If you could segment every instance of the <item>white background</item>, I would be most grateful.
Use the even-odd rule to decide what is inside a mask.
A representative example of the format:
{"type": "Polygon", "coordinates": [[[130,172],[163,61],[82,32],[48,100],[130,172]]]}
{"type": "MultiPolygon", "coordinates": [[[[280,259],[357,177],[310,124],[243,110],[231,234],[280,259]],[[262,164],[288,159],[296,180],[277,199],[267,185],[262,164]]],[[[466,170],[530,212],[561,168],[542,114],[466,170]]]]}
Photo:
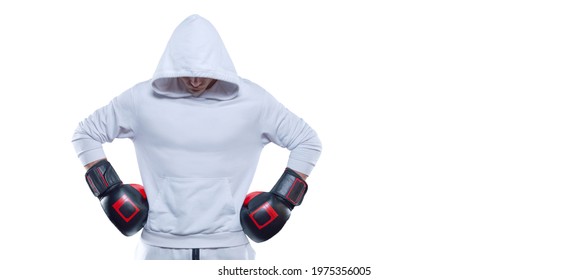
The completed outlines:
{"type": "MultiPolygon", "coordinates": [[[[159,279],[171,276],[187,279],[223,279],[215,274],[221,266],[259,267],[372,266],[372,276],[352,279],[586,279],[588,275],[587,175],[588,9],[578,1],[169,1],[22,1],[0,4],[0,62],[1,92],[0,107],[2,176],[0,254],[3,274],[15,273],[19,276],[56,277],[71,275],[95,279],[126,278],[159,279]],[[193,12],[202,15],[217,27],[240,75],[263,86],[319,132],[325,150],[309,180],[310,192],[281,233],[266,243],[254,244],[258,259],[253,262],[132,262],[139,235],[124,238],[108,221],[83,179],[84,172],[69,141],[78,122],[134,84],[149,79],[175,26],[193,12]]],[[[269,190],[286,164],[288,152],[270,145],[264,151],[251,190],[269,190]]],[[[140,182],[131,141],[120,140],[105,145],[106,153],[125,182],[140,182]]]]}

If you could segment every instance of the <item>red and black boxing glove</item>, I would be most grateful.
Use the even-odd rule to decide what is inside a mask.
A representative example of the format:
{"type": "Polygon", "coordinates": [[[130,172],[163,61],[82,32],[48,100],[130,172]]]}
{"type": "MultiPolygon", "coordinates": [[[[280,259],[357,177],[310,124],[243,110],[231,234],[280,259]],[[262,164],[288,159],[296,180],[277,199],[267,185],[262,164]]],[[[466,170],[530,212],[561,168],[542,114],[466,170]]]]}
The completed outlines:
{"type": "Polygon", "coordinates": [[[101,160],[86,171],[86,180],[91,190],[95,196],[99,198],[103,209],[110,220],[124,236],[130,236],[142,229],[147,219],[149,206],[143,186],[136,184],[122,184],[122,182],[111,165],[107,160],[101,160]]]}
{"type": "Polygon", "coordinates": [[[287,168],[270,192],[254,192],[247,195],[243,204],[240,214],[241,224],[246,235],[255,242],[262,242],[271,238],[280,231],[288,220],[294,207],[300,205],[308,188],[307,184],[294,170],[287,168]]]}

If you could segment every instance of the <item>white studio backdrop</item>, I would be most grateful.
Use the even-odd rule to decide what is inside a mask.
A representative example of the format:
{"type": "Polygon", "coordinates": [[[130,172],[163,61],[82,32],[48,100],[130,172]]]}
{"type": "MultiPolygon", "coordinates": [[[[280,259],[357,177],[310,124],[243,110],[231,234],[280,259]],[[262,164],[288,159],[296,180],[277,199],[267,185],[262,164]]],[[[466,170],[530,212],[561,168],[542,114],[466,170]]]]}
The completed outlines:
{"type": "MultiPolygon", "coordinates": [[[[30,276],[75,275],[101,280],[103,272],[151,279],[202,276],[213,279],[222,265],[252,267],[373,266],[372,279],[585,279],[588,275],[587,179],[588,61],[588,8],[580,1],[285,1],[25,1],[0,4],[0,69],[4,97],[0,103],[2,174],[2,186],[0,255],[6,266],[2,273],[30,276]],[[309,180],[309,193],[280,234],[266,243],[254,244],[258,259],[253,262],[132,262],[139,235],[124,237],[111,225],[83,180],[84,171],[69,141],[78,122],[134,84],[149,79],[172,32],[185,17],[196,12],[211,21],[223,39],[240,76],[260,84],[317,131],[323,143],[323,154],[309,180]]],[[[270,190],[287,162],[288,152],[270,144],[263,153],[251,190],[270,190]]],[[[125,182],[141,182],[131,141],[121,140],[105,145],[106,153],[125,182]]]]}

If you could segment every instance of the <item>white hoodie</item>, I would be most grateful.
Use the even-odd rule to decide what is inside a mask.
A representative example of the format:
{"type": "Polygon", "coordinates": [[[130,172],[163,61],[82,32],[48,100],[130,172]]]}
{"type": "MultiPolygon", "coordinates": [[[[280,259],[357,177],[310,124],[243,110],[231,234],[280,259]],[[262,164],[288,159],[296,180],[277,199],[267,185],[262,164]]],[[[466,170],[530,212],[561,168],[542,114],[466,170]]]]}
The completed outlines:
{"type": "Polygon", "coordinates": [[[119,138],[130,138],[134,143],[142,179],[150,206],[148,219],[141,236],[144,242],[155,246],[177,248],[207,248],[237,246],[248,242],[240,224],[239,211],[254,175],[262,148],[270,141],[291,151],[287,166],[302,173],[310,174],[321,152],[321,143],[313,129],[301,119],[289,111],[258,85],[239,77],[217,31],[207,20],[197,15],[192,15],[183,21],[173,33],[152,79],[138,84],[123,93],[82,121],[74,134],[72,142],[83,165],[105,157],[101,144],[119,138]],[[177,77],[210,77],[219,80],[199,97],[191,96],[177,77]]]}

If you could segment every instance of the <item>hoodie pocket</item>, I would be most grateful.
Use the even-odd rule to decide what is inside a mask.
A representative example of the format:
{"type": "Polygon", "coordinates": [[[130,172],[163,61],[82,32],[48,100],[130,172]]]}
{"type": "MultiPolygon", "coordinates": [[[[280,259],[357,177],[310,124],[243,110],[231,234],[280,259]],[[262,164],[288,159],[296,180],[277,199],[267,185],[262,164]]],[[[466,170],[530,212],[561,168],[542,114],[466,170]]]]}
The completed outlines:
{"type": "Polygon", "coordinates": [[[153,231],[173,234],[177,235],[210,234],[218,232],[238,231],[240,227],[229,186],[229,180],[225,178],[185,178],[167,177],[158,179],[159,193],[150,207],[148,228],[153,231]]]}

